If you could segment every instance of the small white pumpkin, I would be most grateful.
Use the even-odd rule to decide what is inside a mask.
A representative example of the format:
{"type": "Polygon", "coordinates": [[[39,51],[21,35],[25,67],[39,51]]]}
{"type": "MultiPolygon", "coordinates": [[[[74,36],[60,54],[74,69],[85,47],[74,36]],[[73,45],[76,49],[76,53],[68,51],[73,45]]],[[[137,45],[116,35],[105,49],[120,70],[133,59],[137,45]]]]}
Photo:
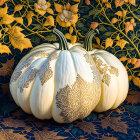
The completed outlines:
{"type": "Polygon", "coordinates": [[[54,120],[60,123],[68,123],[73,121],[77,119],[81,119],[89,115],[93,110],[99,101],[101,93],[100,80],[99,73],[92,58],[83,47],[83,44],[77,43],[73,46],[72,44],[68,44],[67,41],[62,33],[56,29],[52,31],[57,34],[60,40],[60,44],[57,43],[51,44],[44,43],[36,47],[20,61],[13,73],[10,82],[10,90],[13,97],[17,105],[21,107],[26,113],[32,114],[36,117],[40,119],[47,119],[54,118],[54,120]]]}
{"type": "Polygon", "coordinates": [[[125,68],[119,59],[112,54],[108,52],[103,50],[93,49],[92,46],[92,38],[98,31],[96,28],[96,31],[92,30],[87,34],[85,38],[84,47],[89,53],[92,57],[100,73],[101,81],[101,97],[99,102],[94,110],[97,112],[101,112],[106,111],[110,109],[114,109],[118,107],[125,99],[127,95],[129,86],[128,74],[125,68]]]}

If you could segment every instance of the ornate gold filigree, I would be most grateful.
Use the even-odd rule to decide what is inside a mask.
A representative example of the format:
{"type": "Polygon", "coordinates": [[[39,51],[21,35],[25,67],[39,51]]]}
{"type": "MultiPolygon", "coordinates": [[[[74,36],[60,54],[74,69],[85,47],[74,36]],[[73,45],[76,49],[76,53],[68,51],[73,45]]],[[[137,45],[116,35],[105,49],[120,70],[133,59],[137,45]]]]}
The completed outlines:
{"type": "Polygon", "coordinates": [[[26,73],[27,74],[23,76],[20,80],[19,84],[20,92],[22,93],[24,88],[28,88],[31,81],[33,81],[34,78],[35,80],[36,75],[38,72],[38,70],[36,69],[31,69],[29,68],[26,73]]]}
{"type": "Polygon", "coordinates": [[[34,57],[47,57],[51,54],[44,52],[46,51],[41,51],[43,52],[39,53],[34,57]]]}
{"type": "Polygon", "coordinates": [[[22,73],[22,69],[23,69],[29,66],[30,64],[31,66],[31,64],[35,59],[37,57],[48,57],[49,55],[49,53],[47,53],[44,51],[39,51],[37,52],[32,54],[28,59],[23,62],[22,63],[22,64],[17,67],[14,71],[12,75],[11,80],[10,82],[14,82],[15,81],[20,77],[22,73]]]}
{"type": "Polygon", "coordinates": [[[85,56],[84,57],[87,63],[89,64],[93,74],[93,75],[94,80],[96,76],[96,78],[97,82],[100,83],[100,78],[98,73],[99,73],[93,60],[91,56],[87,53],[83,55],[85,56]]]}
{"type": "Polygon", "coordinates": [[[58,53],[53,53],[48,59],[50,60],[47,60],[47,62],[43,64],[42,68],[41,66],[41,71],[39,73],[40,80],[42,85],[48,81],[53,75],[53,72],[50,66],[50,62],[57,59],[58,55],[58,53]]]}
{"type": "Polygon", "coordinates": [[[109,86],[111,78],[111,76],[107,74],[104,74],[102,80],[102,82],[107,83],[105,84],[109,86]]]}
{"type": "Polygon", "coordinates": [[[90,63],[88,64],[93,65],[93,61],[91,57],[87,52],[86,54],[85,52],[84,57],[87,63],[90,63]]]}
{"type": "Polygon", "coordinates": [[[20,66],[15,69],[11,77],[11,81],[9,82],[14,82],[20,77],[22,73],[22,69],[27,67],[31,64],[32,60],[32,58],[30,58],[28,59],[23,62],[22,63],[20,66]]]}
{"type": "Polygon", "coordinates": [[[42,67],[40,72],[39,72],[41,84],[43,85],[45,83],[53,76],[53,70],[52,72],[49,62],[47,66],[45,63],[42,67]]]}
{"type": "Polygon", "coordinates": [[[111,74],[116,74],[114,75],[119,76],[119,72],[118,69],[112,66],[111,66],[110,70],[109,70],[111,74]]]}
{"type": "Polygon", "coordinates": [[[76,80],[72,86],[71,88],[69,85],[67,85],[63,88],[62,88],[57,92],[56,97],[56,101],[57,107],[61,109],[60,117],[61,115],[64,121],[65,122],[71,122],[79,118],[80,119],[81,119],[89,115],[93,109],[96,105],[99,100],[100,96],[100,84],[98,84],[96,80],[93,80],[93,82],[89,83],[84,80],[80,75],[77,75],[77,79],[76,80]],[[97,96],[99,97],[96,97],[97,96]]]}
{"type": "Polygon", "coordinates": [[[112,66],[109,66],[103,62],[100,58],[95,57],[92,59],[94,59],[96,66],[101,74],[103,74],[102,82],[106,83],[108,86],[109,86],[111,78],[110,74],[111,76],[111,74],[118,76],[119,76],[119,74],[118,69],[112,66]],[[108,72],[109,74],[107,74],[108,72]]]}

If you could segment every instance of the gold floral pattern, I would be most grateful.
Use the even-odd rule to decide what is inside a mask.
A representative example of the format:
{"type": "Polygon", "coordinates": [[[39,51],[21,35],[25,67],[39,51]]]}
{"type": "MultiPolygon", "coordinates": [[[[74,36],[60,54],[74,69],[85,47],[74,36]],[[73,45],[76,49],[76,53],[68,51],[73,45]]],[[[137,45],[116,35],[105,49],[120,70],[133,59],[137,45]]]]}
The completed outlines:
{"type": "Polygon", "coordinates": [[[53,75],[53,72],[48,61],[48,64],[46,61],[46,64],[44,63],[41,69],[42,69],[39,73],[40,80],[42,85],[48,81],[53,75]]]}
{"type": "Polygon", "coordinates": [[[31,69],[29,68],[26,73],[26,75],[25,75],[21,78],[19,83],[18,88],[20,88],[20,92],[22,93],[24,88],[28,88],[31,81],[33,81],[34,78],[35,80],[36,75],[38,72],[38,70],[36,69],[31,69]]]}
{"type": "Polygon", "coordinates": [[[33,53],[29,58],[21,63],[22,64],[18,66],[14,71],[11,77],[11,81],[10,82],[16,81],[21,75],[22,73],[22,69],[26,68],[32,64],[32,63],[35,59],[35,57],[48,57],[49,55],[49,53],[47,53],[44,51],[40,51],[33,53]]]}
{"type": "Polygon", "coordinates": [[[111,76],[107,74],[104,74],[102,80],[103,83],[107,83],[105,84],[109,86],[111,78],[111,76]]]}
{"type": "Polygon", "coordinates": [[[97,79],[96,80],[99,85],[100,83],[100,77],[98,71],[94,62],[91,56],[87,53],[85,54],[84,55],[85,59],[88,64],[89,62],[90,67],[92,71],[94,79],[96,76],[97,79]]]}
{"type": "Polygon", "coordinates": [[[14,82],[20,77],[22,73],[22,69],[27,67],[31,64],[32,60],[30,57],[29,59],[25,60],[20,66],[16,68],[11,77],[11,78],[10,82],[14,82]]]}
{"type": "Polygon", "coordinates": [[[91,56],[87,53],[86,54],[85,52],[84,57],[87,63],[90,63],[88,64],[93,65],[93,61],[91,56]]]}
{"type": "Polygon", "coordinates": [[[96,66],[101,74],[103,75],[102,82],[103,82],[109,86],[111,78],[110,74],[111,75],[112,74],[117,76],[118,78],[119,74],[118,69],[112,66],[109,66],[103,62],[100,58],[96,57],[92,58],[94,59],[96,66]],[[108,75],[107,73],[108,71],[108,75]]]}
{"type": "Polygon", "coordinates": [[[112,66],[111,67],[109,70],[111,74],[115,74],[118,78],[119,75],[119,73],[118,69],[112,66]]]}
{"type": "Polygon", "coordinates": [[[57,59],[58,55],[58,54],[59,53],[55,52],[47,59],[49,60],[45,60],[47,61],[42,65],[40,72],[39,70],[39,74],[40,80],[42,85],[48,81],[53,75],[53,72],[50,66],[50,62],[57,59]]]}
{"type": "Polygon", "coordinates": [[[97,103],[99,98],[96,101],[95,98],[96,96],[100,97],[100,87],[96,80],[93,80],[93,82],[89,83],[84,80],[80,75],[77,75],[77,78],[75,82],[71,87],[68,85],[67,85],[63,88],[62,88],[57,92],[56,97],[56,101],[57,107],[61,109],[61,114],[60,114],[65,122],[71,122],[74,120],[79,119],[77,118],[81,119],[89,115],[97,103]]]}

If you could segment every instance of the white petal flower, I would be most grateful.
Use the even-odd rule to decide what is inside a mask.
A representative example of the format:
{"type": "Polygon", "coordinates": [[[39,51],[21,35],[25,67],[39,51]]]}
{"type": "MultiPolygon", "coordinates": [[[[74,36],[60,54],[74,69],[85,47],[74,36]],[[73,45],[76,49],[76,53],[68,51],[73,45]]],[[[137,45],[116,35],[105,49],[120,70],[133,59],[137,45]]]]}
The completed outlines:
{"type": "Polygon", "coordinates": [[[47,10],[48,6],[47,5],[46,0],[38,0],[38,2],[34,4],[35,8],[41,10],[47,10]]]}

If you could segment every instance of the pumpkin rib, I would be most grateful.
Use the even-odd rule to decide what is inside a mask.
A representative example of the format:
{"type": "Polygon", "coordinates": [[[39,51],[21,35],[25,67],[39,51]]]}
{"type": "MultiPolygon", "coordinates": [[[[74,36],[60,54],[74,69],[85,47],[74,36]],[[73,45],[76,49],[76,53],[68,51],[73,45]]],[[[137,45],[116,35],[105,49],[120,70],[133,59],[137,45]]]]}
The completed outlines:
{"type": "Polygon", "coordinates": [[[84,47],[89,53],[93,58],[100,73],[101,78],[102,82],[102,93],[101,98],[98,104],[95,109],[96,112],[102,112],[110,109],[114,109],[118,107],[125,99],[127,95],[129,86],[128,80],[128,76],[127,72],[125,68],[118,58],[116,57],[112,54],[106,51],[102,50],[92,49],[92,40],[93,36],[97,33],[99,33],[98,29],[94,29],[96,30],[92,30],[87,34],[85,38],[84,47]]]}
{"type": "MultiPolygon", "coordinates": [[[[84,95],[85,98],[82,98],[83,100],[81,104],[81,110],[85,110],[84,109],[84,108],[88,108],[88,110],[91,110],[88,112],[91,112],[95,107],[99,101],[100,97],[99,99],[101,93],[100,92],[100,87],[98,87],[99,83],[97,82],[99,79],[98,80],[93,78],[93,77],[95,75],[93,74],[92,73],[93,76],[90,77],[92,77],[92,79],[89,83],[89,80],[88,83],[86,80],[86,83],[90,84],[91,83],[95,83],[93,84],[92,85],[92,86],[87,89],[92,88],[92,94],[88,95],[87,92],[88,94],[87,90],[81,97],[83,97],[84,95]],[[84,100],[87,100],[87,103],[89,99],[89,104],[91,104],[91,105],[90,109],[88,107],[90,106],[88,105],[82,108],[82,103],[83,105],[84,100]],[[96,97],[96,101],[92,99],[95,99],[95,97],[92,98],[91,96],[94,96],[96,95],[94,95],[93,94],[94,91],[94,94],[97,94],[98,98],[96,97]],[[96,86],[97,84],[97,88],[93,86],[95,84],[96,86]],[[87,96],[89,98],[86,99],[87,96]]],[[[79,118],[81,118],[81,119],[89,115],[91,113],[88,113],[84,116],[79,118]]],[[[73,60],[74,61],[75,61],[75,60],[72,53],[71,53],[73,60]]],[[[83,54],[87,54],[86,50],[85,52],[84,50],[83,54]]],[[[82,87],[80,89],[82,94],[82,90],[84,90],[82,87]]],[[[77,66],[77,64],[74,62],[75,66],[76,68],[77,66]]],[[[85,74],[92,72],[91,73],[93,72],[92,71],[88,72],[85,74]]],[[[78,70],[77,69],[77,74],[79,74],[78,70]]],[[[91,66],[88,64],[89,65],[91,71],[91,66]]],[[[91,59],[89,55],[89,57],[92,61],[92,57],[91,59]]],[[[80,63],[78,66],[81,66],[80,63]]],[[[84,66],[87,68],[88,66],[84,66]]],[[[80,114],[80,116],[82,115],[84,114],[80,114]]],[[[81,61],[76,61],[78,62],[79,62],[81,61]]],[[[86,77],[88,75],[84,76],[86,77]]],[[[85,80],[84,77],[83,79],[85,80]]],[[[82,49],[81,51],[83,51],[82,49]]],[[[79,85],[81,85],[80,83],[79,85]]],[[[82,112],[84,111],[80,111],[82,112]]]]}
{"type": "MultiPolygon", "coordinates": [[[[122,63],[121,63],[119,59],[118,59],[114,56],[111,54],[111,58],[112,56],[113,58],[118,64],[114,63],[110,64],[113,65],[120,67],[118,66],[119,64],[121,68],[122,67],[123,70],[120,71],[119,69],[119,75],[122,75],[118,77],[121,77],[120,81],[118,78],[118,84],[119,84],[118,88],[121,90],[125,89],[123,90],[125,91],[120,92],[119,90],[118,97],[117,96],[116,100],[112,108],[110,109],[114,109],[118,107],[125,99],[127,95],[129,87],[128,76],[127,72],[125,68],[122,63]],[[118,99],[120,99],[119,103],[118,100],[118,99]],[[123,87],[123,88],[120,87],[124,86],[123,87]],[[121,96],[121,100],[120,98],[121,96]]],[[[108,59],[106,56],[106,61],[108,59]]],[[[113,62],[112,60],[111,62],[113,62]]],[[[108,57],[108,54],[107,55],[108,57]]]]}
{"type": "MultiPolygon", "coordinates": [[[[30,59],[30,54],[27,55],[23,58],[21,60],[16,67],[11,77],[10,82],[10,89],[12,96],[14,99],[17,105],[19,106],[19,103],[17,97],[17,86],[16,86],[19,80],[22,75],[28,68],[29,65],[30,67],[31,63],[27,61],[30,61],[29,57],[30,59]],[[21,72],[22,69],[23,72],[21,72]],[[24,67],[24,72],[23,70],[24,67]]],[[[33,54],[35,53],[30,53],[33,54]]]]}
{"type": "Polygon", "coordinates": [[[104,58],[109,65],[110,63],[110,65],[118,68],[119,76],[121,78],[120,81],[118,77],[117,80],[118,78],[118,89],[119,87],[118,95],[112,107],[110,108],[113,109],[114,109],[118,107],[125,99],[127,95],[128,91],[129,84],[128,81],[128,76],[126,70],[123,65],[116,57],[109,53],[105,51],[102,50],[98,52],[97,50],[96,55],[97,53],[104,58]],[[123,83],[123,88],[121,88],[122,86],[123,83]],[[120,69],[121,67],[121,71],[120,69]],[[125,91],[122,91],[123,90],[125,91]]]}
{"type": "Polygon", "coordinates": [[[32,65],[29,66],[24,74],[20,77],[17,90],[17,97],[20,107],[26,112],[30,114],[32,113],[30,106],[30,95],[32,90],[32,86],[33,87],[36,76],[39,70],[39,69],[45,60],[47,58],[38,58],[40,59],[36,59],[32,64],[32,65]]]}
{"type": "Polygon", "coordinates": [[[101,82],[102,89],[101,96],[100,100],[98,104],[95,108],[95,111],[100,112],[106,111],[112,107],[113,106],[116,99],[117,98],[118,90],[117,90],[118,88],[116,84],[118,82],[117,80],[117,76],[115,74],[111,74],[109,70],[111,69],[111,66],[107,63],[105,59],[101,58],[103,57],[101,56],[96,53],[92,55],[93,59],[95,62],[96,63],[96,67],[97,67],[100,73],[102,81],[101,82]],[[104,77],[110,78],[109,84],[108,86],[105,80],[107,80],[106,78],[104,81],[104,77]],[[101,62],[103,64],[101,68],[100,69],[100,64],[99,62],[101,62]],[[94,59],[95,58],[101,61],[95,61],[94,59]],[[104,69],[102,69],[103,65],[105,66],[104,69]],[[113,94],[112,92],[113,90],[113,94]],[[105,70],[107,71],[104,71],[105,70]]]}
{"type": "MultiPolygon", "coordinates": [[[[10,90],[13,97],[16,102],[16,103],[19,107],[19,104],[17,98],[17,92],[16,88],[17,88],[16,86],[19,80],[22,75],[28,68],[32,63],[33,62],[39,58],[41,57],[38,55],[43,55],[41,54],[45,52],[46,51],[40,51],[36,50],[34,51],[28,53],[30,54],[28,54],[20,60],[20,61],[16,67],[11,77],[10,82],[10,90]],[[39,57],[35,57],[37,54],[38,56],[39,57]]],[[[48,54],[49,53],[46,53],[46,57],[48,54]]]]}
{"type": "Polygon", "coordinates": [[[69,100],[67,94],[70,98],[70,89],[73,84],[76,80],[76,76],[75,67],[74,67],[72,59],[69,51],[65,50],[63,51],[61,51],[57,60],[56,67],[56,75],[55,80],[56,78],[56,83],[55,100],[53,106],[53,112],[52,112],[54,120],[60,123],[64,123],[68,118],[69,117],[64,115],[66,114],[69,113],[70,109],[71,110],[69,105],[71,97],[69,100]],[[61,107],[64,106],[64,108],[61,107]],[[66,112],[68,113],[64,113],[65,112],[66,112]],[[61,80],[61,84],[60,82],[61,80]],[[66,103],[67,101],[67,105],[66,103]],[[66,94],[63,94],[64,93],[66,94]]]}
{"type": "Polygon", "coordinates": [[[57,57],[54,58],[54,56],[57,52],[58,55],[58,51],[54,51],[56,52],[52,52],[52,53],[47,60],[43,62],[42,66],[40,67],[39,72],[36,78],[37,78],[35,82],[36,82],[32,90],[31,99],[30,97],[30,102],[31,108],[33,115],[40,119],[50,119],[52,116],[52,106],[54,95],[54,90],[53,86],[55,73],[55,68],[57,57]],[[53,66],[50,64],[53,63],[53,66]],[[56,61],[53,61],[54,60],[56,61]]]}

